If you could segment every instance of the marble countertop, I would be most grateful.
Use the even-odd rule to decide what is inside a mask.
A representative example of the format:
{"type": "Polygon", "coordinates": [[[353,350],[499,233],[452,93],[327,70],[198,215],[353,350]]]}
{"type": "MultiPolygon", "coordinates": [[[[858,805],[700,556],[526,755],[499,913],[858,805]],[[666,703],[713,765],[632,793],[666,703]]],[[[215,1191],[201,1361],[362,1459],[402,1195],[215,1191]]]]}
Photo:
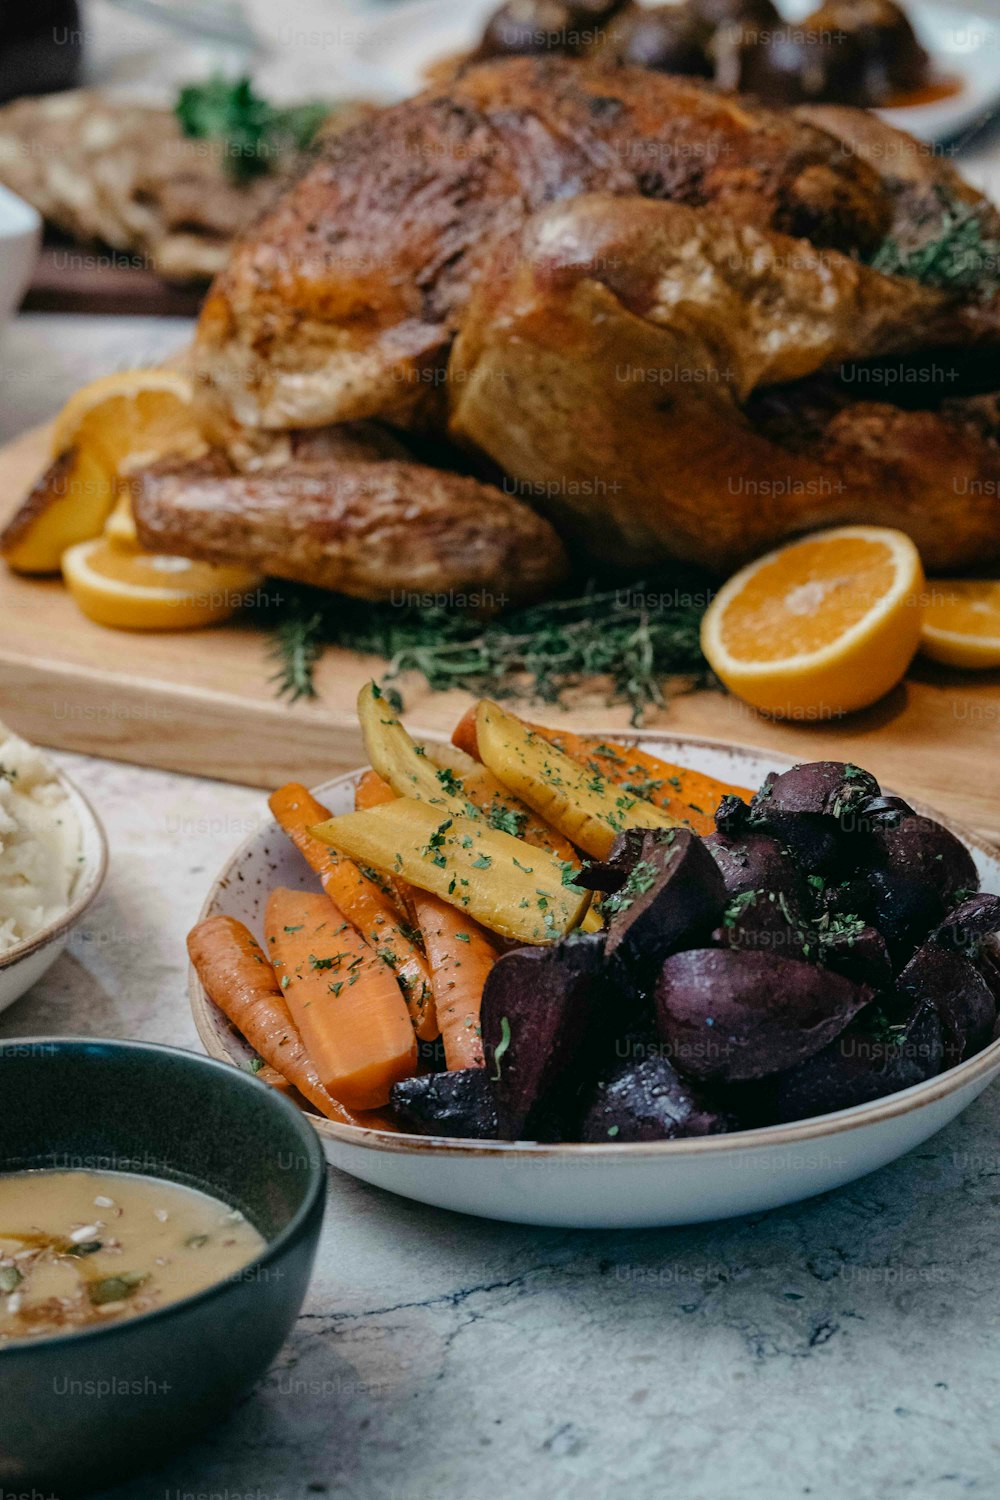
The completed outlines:
{"type": "MultiPolygon", "coordinates": [[[[306,1500],[326,1494],[356,1500],[486,1500],[683,1496],[683,1500],[860,1500],[998,1493],[1000,1454],[994,1423],[1000,1389],[996,1287],[1000,1279],[1000,1092],[993,1089],[919,1152],[821,1200],[747,1219],[680,1230],[578,1233],[494,1224],[415,1205],[331,1171],[326,1220],[315,1274],[301,1317],[269,1374],[224,1424],[165,1467],[105,1494],[104,1500],[245,1500],[306,1500]]],[[[75,1033],[140,1038],[198,1049],[185,994],[184,935],[226,853],[267,814],[261,792],[59,754],[104,819],[113,853],[106,890],[46,979],[0,1018],[0,1037],[75,1033]]]]}

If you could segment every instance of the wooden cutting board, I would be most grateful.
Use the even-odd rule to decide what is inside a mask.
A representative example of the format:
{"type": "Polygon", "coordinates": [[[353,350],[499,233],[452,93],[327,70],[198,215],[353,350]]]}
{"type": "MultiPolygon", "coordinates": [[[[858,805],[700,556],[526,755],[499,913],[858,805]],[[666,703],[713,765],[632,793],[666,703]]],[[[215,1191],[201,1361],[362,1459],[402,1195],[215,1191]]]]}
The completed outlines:
{"type": "MultiPolygon", "coordinates": [[[[20,579],[0,567],[0,715],[13,729],[43,745],[263,787],[294,778],[313,785],[363,759],[353,705],[360,685],[385,668],[380,659],[329,648],[317,670],[318,700],[289,705],[275,698],[265,636],[236,622],[204,631],[149,635],[106,630],[83,618],[59,582],[20,579]]],[[[701,692],[675,697],[667,709],[648,716],[645,728],[781,750],[804,759],[849,758],[869,768],[889,785],[926,801],[990,836],[1000,837],[1000,673],[963,675],[918,662],[905,683],[872,709],[838,720],[796,725],[772,723],[724,692],[701,692]]],[[[401,681],[409,727],[423,737],[445,739],[470,698],[459,692],[435,693],[415,675],[401,681]]],[[[38,429],[0,451],[0,514],[11,512],[47,460],[47,432],[38,429]]],[[[628,710],[603,706],[599,693],[580,694],[571,708],[536,707],[534,715],[546,722],[605,733],[628,729],[628,710]]]]}

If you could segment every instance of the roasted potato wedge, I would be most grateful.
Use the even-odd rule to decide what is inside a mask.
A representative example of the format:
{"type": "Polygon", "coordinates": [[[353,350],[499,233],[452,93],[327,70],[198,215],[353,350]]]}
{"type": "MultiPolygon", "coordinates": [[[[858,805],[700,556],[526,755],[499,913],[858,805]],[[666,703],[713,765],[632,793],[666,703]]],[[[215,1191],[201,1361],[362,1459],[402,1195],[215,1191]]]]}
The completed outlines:
{"type": "Polygon", "coordinates": [[[485,699],[477,707],[476,725],[478,749],[484,763],[503,784],[569,840],[593,858],[605,859],[618,835],[629,828],[678,828],[679,820],[651,803],[625,791],[597,773],[590,772],[512,715],[485,699]]]}
{"type": "Polygon", "coordinates": [[[581,924],[587,912],[590,894],[564,883],[565,866],[551,855],[468,816],[452,816],[426,801],[402,797],[369,810],[333,818],[311,829],[317,838],[361,863],[400,878],[449,902],[494,932],[526,944],[550,944],[581,924]]]}

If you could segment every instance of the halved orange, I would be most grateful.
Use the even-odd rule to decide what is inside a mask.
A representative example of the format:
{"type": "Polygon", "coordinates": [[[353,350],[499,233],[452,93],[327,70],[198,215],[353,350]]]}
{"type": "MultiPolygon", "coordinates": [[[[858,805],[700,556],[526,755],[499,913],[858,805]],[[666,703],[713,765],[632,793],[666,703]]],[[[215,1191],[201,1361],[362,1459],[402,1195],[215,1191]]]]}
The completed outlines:
{"type": "Polygon", "coordinates": [[[99,534],[117,502],[121,476],[168,454],[196,458],[206,447],[196,416],[191,382],[179,372],[154,368],[121,372],[90,383],[72,396],[54,423],[52,442],[53,463],[3,532],[0,551],[12,569],[31,574],[58,573],[63,550],[99,534]]]}
{"type": "Polygon", "coordinates": [[[98,447],[108,463],[119,472],[152,462],[168,453],[194,454],[205,449],[200,426],[195,417],[193,388],[189,379],[179,371],[154,367],[117,372],[94,380],[74,393],[57,416],[52,433],[52,455],[57,458],[69,448],[92,444],[98,447]]]}
{"type": "Polygon", "coordinates": [[[939,662],[964,669],[986,669],[1000,667],[1000,580],[934,580],[929,584],[920,647],[924,654],[939,662]]]}
{"type": "Polygon", "coordinates": [[[922,616],[923,571],[917,550],[907,535],[893,529],[855,526],[815,533],[759,558],[734,575],[713,600],[702,623],[702,648],[712,668],[734,694],[774,716],[813,720],[833,716],[867,706],[885,694],[902,678],[919,644],[922,616]]]}
{"type": "Polygon", "coordinates": [[[99,536],[68,549],[63,557],[63,573],[66,584],[83,613],[101,625],[130,630],[169,630],[197,628],[226,619],[244,604],[260,583],[260,576],[240,566],[208,564],[174,556],[147,553],[118,541],[99,536]]]}

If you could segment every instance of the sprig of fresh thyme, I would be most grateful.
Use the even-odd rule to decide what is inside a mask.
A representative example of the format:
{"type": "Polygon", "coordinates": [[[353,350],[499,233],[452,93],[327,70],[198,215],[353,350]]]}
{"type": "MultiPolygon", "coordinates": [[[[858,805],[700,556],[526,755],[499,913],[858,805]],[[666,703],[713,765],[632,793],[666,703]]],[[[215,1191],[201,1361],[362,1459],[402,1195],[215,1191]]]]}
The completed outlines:
{"type": "MultiPolygon", "coordinates": [[[[325,645],[331,644],[386,658],[383,686],[411,670],[420,673],[432,689],[460,688],[477,695],[556,702],[575,687],[597,677],[606,683],[608,701],[628,703],[633,723],[639,723],[646,709],[665,704],[665,679],[678,675],[700,685],[711,678],[699,645],[700,620],[710,596],[704,584],[688,575],[678,584],[676,578],[634,582],[614,590],[589,585],[581,593],[514,610],[490,620],[476,619],[466,611],[364,602],[307,590],[294,591],[272,622],[276,689],[291,700],[315,696],[314,666],[325,645]]],[[[398,692],[389,689],[397,707],[402,707],[398,692]]]]}

